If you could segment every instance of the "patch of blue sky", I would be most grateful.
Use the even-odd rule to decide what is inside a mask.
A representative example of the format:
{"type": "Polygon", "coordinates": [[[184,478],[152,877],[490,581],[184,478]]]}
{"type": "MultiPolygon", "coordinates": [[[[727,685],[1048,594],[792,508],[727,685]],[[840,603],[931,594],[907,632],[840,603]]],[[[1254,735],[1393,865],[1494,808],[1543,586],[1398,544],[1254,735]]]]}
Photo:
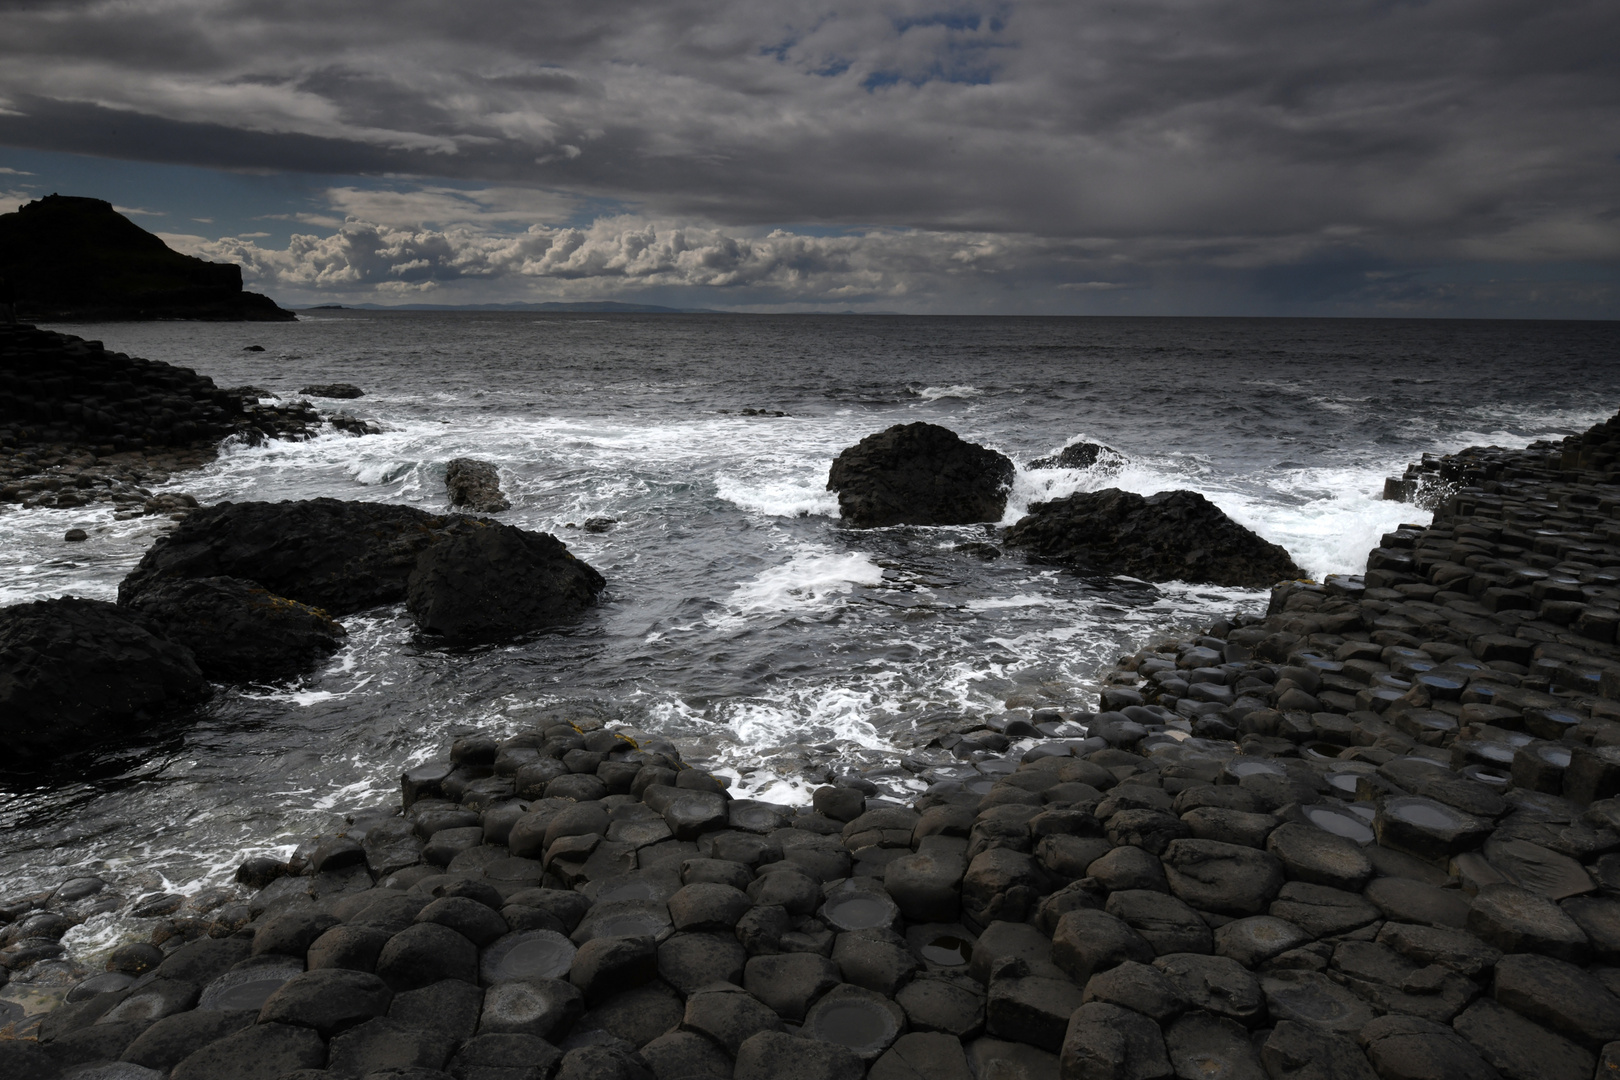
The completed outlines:
{"type": "Polygon", "coordinates": [[[762,46],[759,50],[760,55],[773,57],[780,62],[786,62],[788,53],[799,41],[798,36],[790,36],[774,45],[762,46]]]}
{"type": "MultiPolygon", "coordinates": [[[[639,208],[636,204],[622,200],[603,197],[585,197],[578,201],[574,213],[565,219],[545,224],[571,228],[587,228],[599,218],[620,216],[638,212],[639,208]]],[[[517,227],[514,231],[526,231],[527,225],[517,227]]]]}
{"type": "Polygon", "coordinates": [[[232,171],[0,146],[0,167],[16,171],[0,174],[0,189],[41,197],[53,193],[99,198],[135,212],[130,217],[148,231],[221,237],[260,234],[284,242],[293,231],[308,231],[296,220],[299,215],[331,213],[321,193],[330,187],[356,183],[356,178],[289,173],[232,171]]]}
{"type": "MultiPolygon", "coordinates": [[[[253,238],[266,247],[284,247],[295,233],[329,234],[345,216],[327,197],[329,189],[344,188],[378,192],[411,192],[425,186],[463,194],[469,219],[480,217],[480,193],[491,185],[475,181],[258,171],[237,171],[0,147],[0,189],[27,200],[55,193],[104,199],[123,209],[139,225],[151,232],[197,235],[212,239],[227,237],[253,238]]],[[[617,198],[590,197],[574,199],[567,218],[532,222],[521,220],[484,221],[481,226],[492,232],[520,233],[533,224],[587,228],[595,219],[636,212],[636,206],[617,198]]],[[[16,205],[0,205],[0,212],[10,212],[16,205]]]]}
{"type": "Polygon", "coordinates": [[[881,70],[870,73],[862,82],[862,87],[870,92],[904,82],[918,87],[933,80],[964,85],[987,85],[992,83],[997,67],[984,52],[991,46],[987,43],[970,49],[947,48],[947,58],[937,60],[926,69],[907,71],[881,70]]]}
{"type": "Polygon", "coordinates": [[[977,13],[938,13],[922,16],[908,16],[896,17],[892,21],[896,31],[902,34],[911,29],[918,27],[941,26],[951,30],[977,32],[981,24],[981,16],[977,13]]]}
{"type": "Polygon", "coordinates": [[[939,26],[958,33],[978,33],[983,29],[992,34],[999,34],[1006,28],[1011,6],[1005,2],[994,2],[983,6],[989,11],[976,10],[964,8],[917,16],[899,16],[890,20],[897,33],[903,34],[912,29],[939,26]]]}
{"type": "MultiPolygon", "coordinates": [[[[779,223],[759,227],[759,231],[766,233],[781,231],[797,236],[820,238],[833,238],[847,236],[861,236],[871,232],[878,227],[869,225],[836,225],[793,223],[779,223]]],[[[889,232],[903,231],[885,227],[882,231],[889,232]]]]}

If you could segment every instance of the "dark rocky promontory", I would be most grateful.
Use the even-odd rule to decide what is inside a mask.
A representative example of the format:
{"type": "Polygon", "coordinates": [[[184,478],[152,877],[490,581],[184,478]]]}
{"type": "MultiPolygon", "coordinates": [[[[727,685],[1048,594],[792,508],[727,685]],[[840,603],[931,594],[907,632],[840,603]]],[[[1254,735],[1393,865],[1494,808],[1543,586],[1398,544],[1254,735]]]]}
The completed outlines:
{"type": "Polygon", "coordinates": [[[1023,547],[1039,559],[1067,563],[1096,572],[1127,575],[1150,581],[1178,580],[1235,587],[1266,588],[1280,580],[1306,577],[1284,548],[1268,542],[1233,521],[1201,495],[1188,491],[1161,492],[1148,497],[1111,488],[1033,504],[1028,515],[1007,530],[1004,542],[1010,547],[1023,547]]]}
{"type": "Polygon", "coordinates": [[[997,521],[1004,513],[1008,491],[1015,475],[1015,465],[1002,454],[962,439],[945,427],[921,422],[895,426],[867,437],[838,454],[829,472],[828,489],[837,492],[842,520],[861,528],[901,525],[957,525],[997,521]]]}
{"type": "Polygon", "coordinates": [[[0,501],[60,509],[110,502],[120,514],[177,513],[195,505],[195,499],[175,493],[156,495],[145,486],[168,482],[173,473],[213,461],[220,443],[231,436],[255,445],[272,438],[301,439],[316,435],[328,420],[358,434],[370,425],[324,417],[307,403],[260,404],[261,392],[250,386],[224,390],[193,370],[108,350],[101,343],[25,325],[0,324],[0,501]]]}
{"type": "Polygon", "coordinates": [[[0,276],[7,279],[16,293],[19,318],[31,321],[117,321],[175,319],[222,321],[288,321],[297,318],[265,296],[243,290],[240,266],[212,263],[173,251],[158,237],[140,228],[102,200],[53,194],[0,216],[0,276]]]}

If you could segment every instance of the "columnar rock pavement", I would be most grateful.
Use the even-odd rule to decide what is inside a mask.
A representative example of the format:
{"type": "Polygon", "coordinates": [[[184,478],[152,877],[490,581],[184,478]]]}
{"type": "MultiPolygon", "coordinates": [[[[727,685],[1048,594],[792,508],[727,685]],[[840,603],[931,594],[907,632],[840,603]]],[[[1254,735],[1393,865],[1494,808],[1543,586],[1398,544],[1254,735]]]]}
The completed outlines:
{"type": "MultiPolygon", "coordinates": [[[[1161,643],[1122,660],[1092,713],[1001,714],[917,768],[926,789],[903,805],[856,775],[815,791],[811,806],[792,808],[739,799],[655,737],[565,715],[527,731],[464,733],[441,762],[404,773],[399,806],[350,816],[282,862],[252,859],[239,870],[240,893],[163,907],[150,943],[127,945],[55,1010],[17,1020],[12,1032],[39,1040],[0,1042],[0,1074],[44,1077],[103,1063],[106,1076],[495,1078],[1145,1080],[1163,1077],[1586,1079],[1620,1069],[1620,604],[1620,492],[1601,458],[1620,435],[1620,417],[1563,446],[1472,453],[1432,524],[1387,535],[1362,576],[1278,585],[1268,615],[1219,621],[1194,641],[1161,643]]],[[[50,963],[55,940],[100,892],[87,880],[9,906],[2,955],[19,980],[50,963]]]]}

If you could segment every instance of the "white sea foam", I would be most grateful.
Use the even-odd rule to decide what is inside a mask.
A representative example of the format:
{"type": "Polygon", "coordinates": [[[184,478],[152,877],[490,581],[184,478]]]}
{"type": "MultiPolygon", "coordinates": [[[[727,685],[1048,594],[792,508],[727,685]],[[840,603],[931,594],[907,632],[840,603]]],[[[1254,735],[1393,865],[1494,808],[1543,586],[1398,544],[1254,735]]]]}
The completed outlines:
{"type": "Polygon", "coordinates": [[[786,562],[768,569],[738,586],[725,601],[726,608],[734,615],[772,614],[781,612],[806,611],[827,607],[858,586],[881,585],[883,571],[869,555],[860,552],[834,553],[823,549],[798,551],[786,562]]]}
{"type": "Polygon", "coordinates": [[[1382,534],[1404,521],[1427,520],[1429,515],[1413,506],[1381,500],[1384,477],[1401,471],[1392,465],[1371,467],[1303,468],[1265,477],[1221,476],[1197,455],[1181,455],[1156,459],[1133,458],[1121,470],[1073,469],[1018,469],[1001,524],[1012,525],[1027,513],[1031,503],[1061,498],[1074,493],[1114,487],[1144,495],[1185,488],[1203,495],[1238,523],[1288,550],[1301,567],[1318,579],[1328,574],[1359,572],[1382,534]]]}
{"type": "Polygon", "coordinates": [[[987,611],[1050,606],[1062,602],[1055,596],[1020,592],[1005,596],[980,598],[971,600],[962,605],[964,610],[973,611],[987,611]]]}
{"type": "Polygon", "coordinates": [[[965,400],[983,396],[984,391],[974,386],[961,384],[942,387],[929,386],[921,389],[912,391],[922,400],[930,402],[945,399],[961,399],[965,400]]]}
{"type": "Polygon", "coordinates": [[[715,479],[716,495],[746,511],[772,516],[799,517],[818,515],[837,517],[839,512],[837,496],[826,489],[827,466],[823,463],[815,473],[808,475],[749,478],[727,472],[718,473],[715,479]]]}

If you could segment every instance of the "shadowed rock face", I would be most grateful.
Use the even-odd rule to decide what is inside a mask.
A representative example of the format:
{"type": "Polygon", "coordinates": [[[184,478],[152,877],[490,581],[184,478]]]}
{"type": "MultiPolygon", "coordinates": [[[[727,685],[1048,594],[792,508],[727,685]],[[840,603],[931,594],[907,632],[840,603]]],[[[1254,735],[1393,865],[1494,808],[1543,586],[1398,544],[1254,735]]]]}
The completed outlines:
{"type": "Polygon", "coordinates": [[[0,217],[0,276],[9,279],[16,291],[19,317],[37,321],[187,319],[226,321],[290,321],[297,317],[260,294],[243,291],[240,266],[210,262],[173,251],[160,238],[138,227],[102,200],[53,194],[0,217]]]}
{"type": "Polygon", "coordinates": [[[0,736],[26,763],[138,727],[162,711],[202,702],[211,691],[189,650],[154,633],[155,627],[140,615],[102,601],[62,598],[0,608],[0,736]]]}
{"type": "Polygon", "coordinates": [[[406,585],[419,554],[454,520],[409,507],[322,498],[295,502],[222,504],[196,512],[170,534],[157,541],[119,588],[119,602],[126,603],[164,579],[232,577],[253,581],[271,592],[339,615],[405,599],[406,585]]]}
{"type": "Polygon", "coordinates": [[[310,667],[340,647],[346,630],[319,609],[271,593],[247,580],[215,577],[163,582],[138,594],[130,607],[159,625],[167,639],[190,648],[204,675],[222,681],[259,681],[279,679],[310,667]]]}
{"type": "Polygon", "coordinates": [[[1004,538],[1007,545],[1023,547],[1039,558],[1107,573],[1124,574],[1152,581],[1180,580],[1237,587],[1268,587],[1278,581],[1306,576],[1282,547],[1266,541],[1230,519],[1203,496],[1189,491],[1162,492],[1148,497],[1111,488],[1031,505],[1030,514],[1011,527],[1004,538]]]}
{"type": "Polygon", "coordinates": [[[235,577],[301,604],[338,615],[405,600],[422,628],[453,641],[488,640],[549,626],[585,608],[604,585],[602,577],[553,537],[478,518],[433,515],[405,506],[318,499],[294,502],[225,504],[197,511],[169,535],[157,541],[120,586],[120,604],[141,605],[147,594],[173,581],[235,577]]]}
{"type": "Polygon", "coordinates": [[[839,454],[832,465],[827,487],[838,493],[841,517],[856,527],[879,527],[897,525],[956,525],[999,520],[1005,510],[1007,494],[1015,474],[1013,462],[997,452],[963,440],[946,428],[924,422],[895,426],[865,438],[839,454]]]}
{"type": "Polygon", "coordinates": [[[554,537],[499,524],[475,521],[423,550],[408,583],[407,606],[421,629],[456,642],[493,640],[551,626],[586,609],[606,583],[598,572],[574,556],[554,537]]]}

